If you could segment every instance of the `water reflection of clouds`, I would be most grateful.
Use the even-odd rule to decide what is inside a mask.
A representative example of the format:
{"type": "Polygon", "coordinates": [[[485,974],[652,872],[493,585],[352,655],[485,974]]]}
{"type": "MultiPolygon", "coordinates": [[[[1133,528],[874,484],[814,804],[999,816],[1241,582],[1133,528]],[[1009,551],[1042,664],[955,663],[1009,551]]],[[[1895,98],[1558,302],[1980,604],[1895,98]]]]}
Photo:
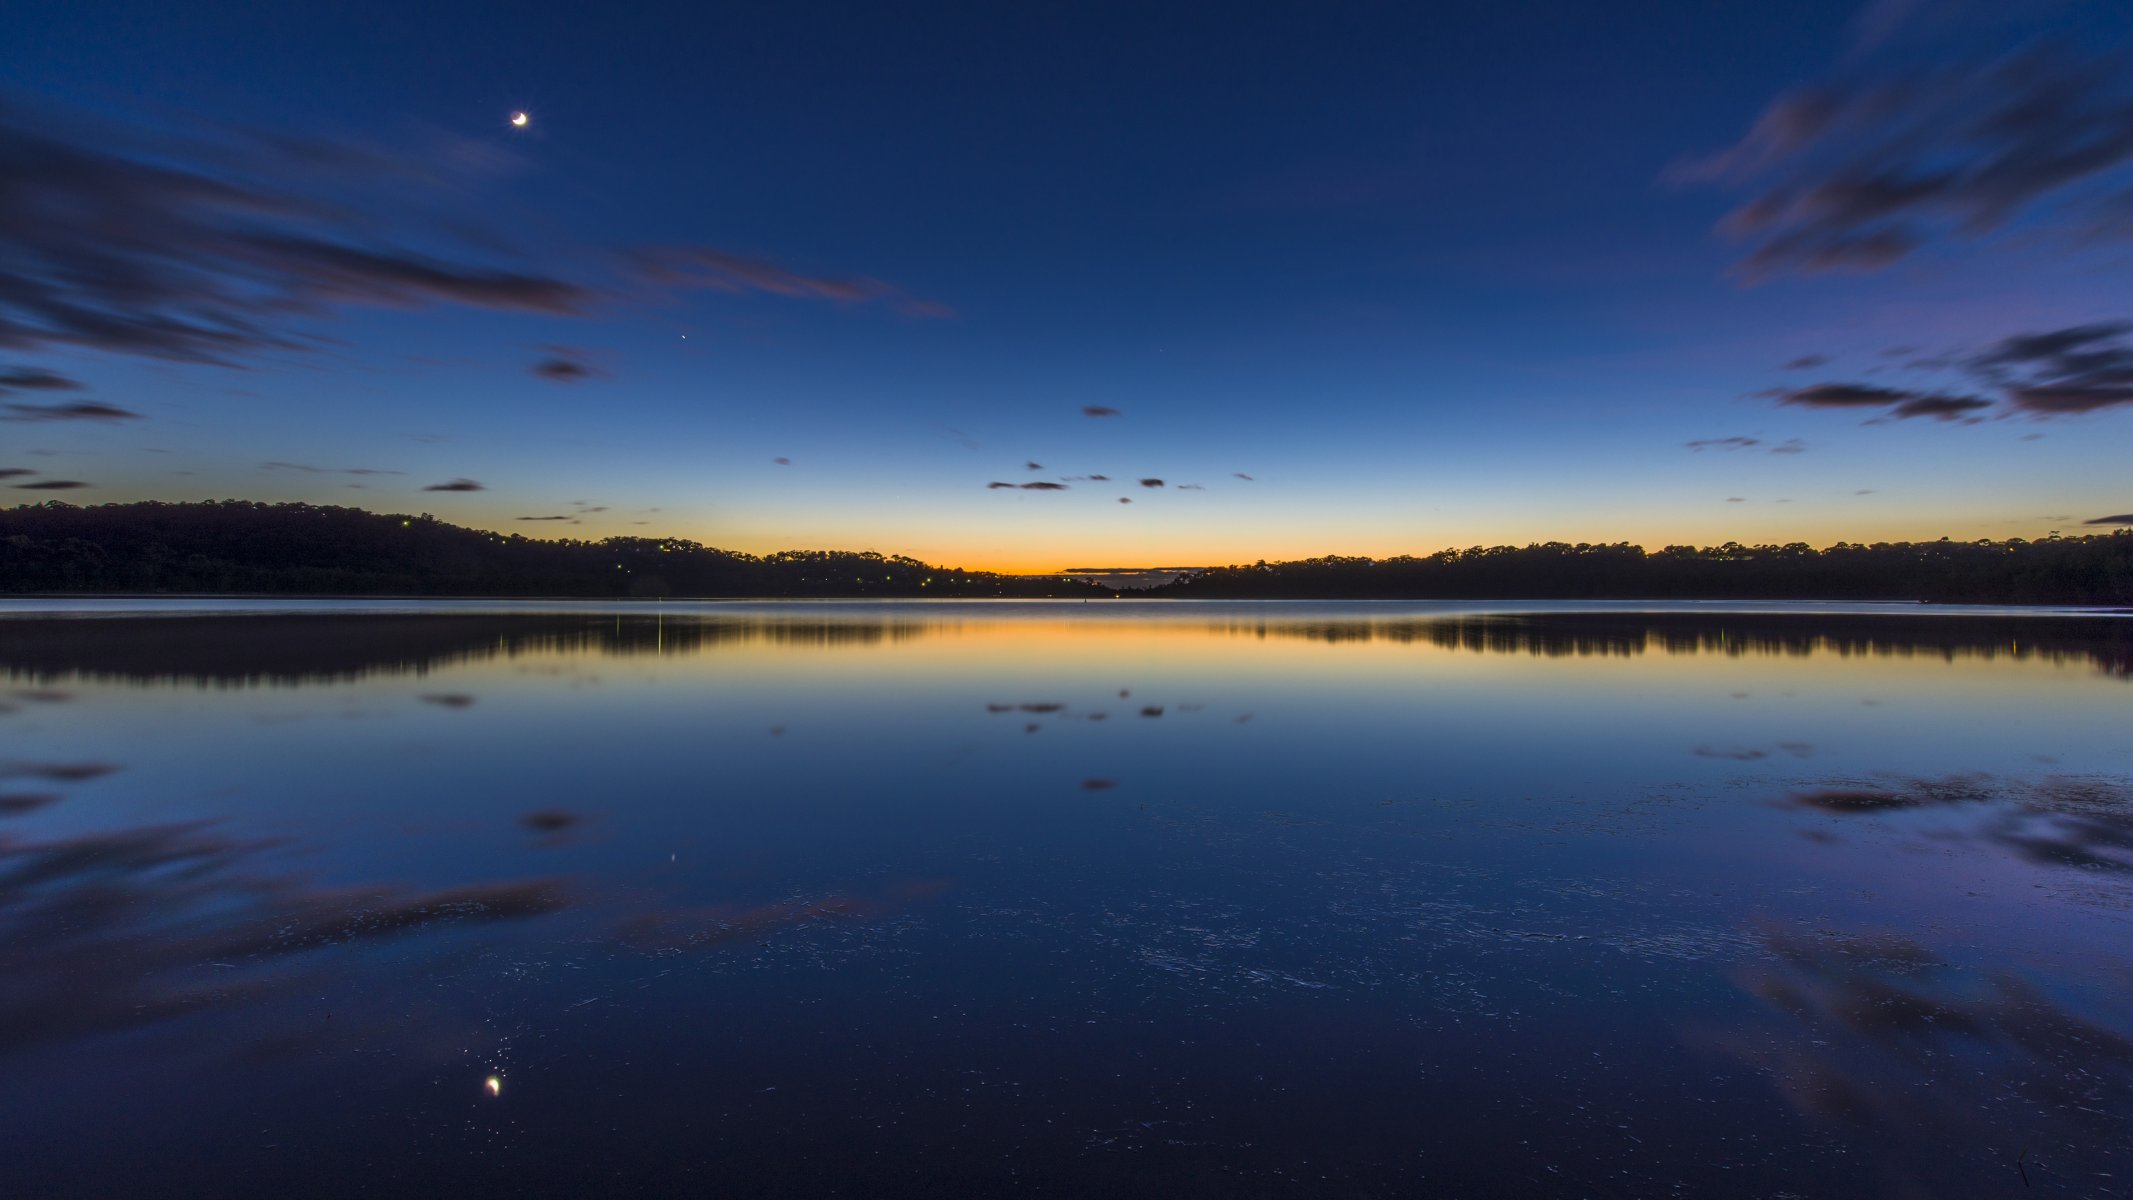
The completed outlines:
{"type": "Polygon", "coordinates": [[[2011,972],[1966,970],[1906,938],[1892,934],[1773,930],[1764,937],[1769,956],[1739,973],[1738,983],[1794,1026],[1783,1038],[1745,1030],[1696,1037],[1768,1073],[1785,1099],[1802,1115],[1875,1147],[1868,1168],[1878,1177],[1862,1190],[1917,1196],[1972,1194],[1982,1185],[1966,1155],[1950,1153],[1950,1146],[1989,1147],[2002,1159],[2006,1176],[1993,1190],[2017,1191],[2023,1184],[2017,1161],[2057,1188],[2080,1188],[2110,1169],[2121,1154],[2123,1115],[2133,1104],[2133,1040],[2072,1013],[2058,1000],[2011,972]]]}
{"type": "MultiPolygon", "coordinates": [[[[286,867],[295,847],[276,839],[232,837],[205,822],[123,828],[47,840],[0,838],[0,1038],[0,1056],[229,1007],[263,1009],[276,1000],[316,992],[347,992],[346,974],[363,969],[346,952],[580,911],[586,919],[576,944],[640,950],[706,950],[822,921],[859,922],[946,890],[945,880],[899,884],[871,897],[840,893],[759,904],[665,907],[656,899],[608,895],[561,877],[518,878],[424,889],[395,885],[327,886],[286,867]]],[[[561,810],[536,810],[521,819],[525,828],[545,842],[571,832],[583,818],[561,810]]],[[[391,969],[402,974],[447,944],[433,941],[391,969]]],[[[249,1024],[238,1041],[276,1038],[288,1032],[249,1024]]]]}
{"type": "Polygon", "coordinates": [[[272,866],[276,841],[227,838],[203,823],[115,829],[61,839],[0,841],[0,945],[6,946],[7,970],[0,972],[0,1054],[283,994],[307,979],[321,950],[402,938],[441,927],[518,920],[559,912],[570,902],[564,885],[553,879],[506,881],[425,891],[383,886],[352,888],[325,887],[272,866]]]}
{"type": "Polygon", "coordinates": [[[1876,817],[1913,819],[1904,829],[1940,844],[1968,843],[2006,851],[2028,864],[2121,874],[2133,871],[2133,785],[2117,779],[2061,775],[2038,780],[2009,780],[1980,774],[1925,778],[1888,778],[1836,783],[1793,793],[1784,803],[1791,808],[1831,815],[1841,821],[1876,817]],[[1917,825],[1914,821],[1926,813],[1950,819],[1953,824],[1917,825]]]}

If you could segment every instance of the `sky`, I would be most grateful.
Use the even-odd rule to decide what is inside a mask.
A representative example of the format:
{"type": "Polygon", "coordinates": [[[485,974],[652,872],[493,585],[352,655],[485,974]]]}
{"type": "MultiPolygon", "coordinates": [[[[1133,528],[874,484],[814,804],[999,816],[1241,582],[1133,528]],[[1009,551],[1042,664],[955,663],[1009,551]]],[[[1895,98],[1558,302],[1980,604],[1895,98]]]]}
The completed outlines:
{"type": "Polygon", "coordinates": [[[2108,0],[1691,3],[490,5],[382,0],[359,6],[13,1],[0,10],[0,43],[15,48],[0,104],[0,504],[234,498],[350,505],[541,537],[676,536],[734,550],[863,549],[986,570],[1200,564],[1546,541],[1692,544],[2044,537],[2133,523],[2133,8],[2108,0]]]}

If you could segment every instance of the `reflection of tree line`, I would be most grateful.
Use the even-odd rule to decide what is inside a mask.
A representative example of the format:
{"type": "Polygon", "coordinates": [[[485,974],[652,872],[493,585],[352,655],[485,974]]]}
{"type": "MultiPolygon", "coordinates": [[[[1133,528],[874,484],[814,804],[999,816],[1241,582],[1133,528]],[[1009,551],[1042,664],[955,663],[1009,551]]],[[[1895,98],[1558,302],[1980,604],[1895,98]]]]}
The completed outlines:
{"type": "MultiPolygon", "coordinates": [[[[769,616],[518,616],[430,615],[282,615],[219,620],[192,617],[0,621],[0,672],[17,679],[95,678],[232,685],[343,681],[373,675],[413,674],[480,661],[551,656],[693,655],[724,647],[758,644],[834,650],[998,627],[980,617],[963,620],[792,619],[769,616]]],[[[1192,634],[1426,645],[1483,654],[1626,657],[1648,653],[1807,657],[1812,655],[2014,659],[2091,663],[2111,674],[2133,680],[2133,621],[2082,618],[1909,616],[1560,614],[1544,616],[1476,616],[1397,620],[1298,619],[1155,626],[1192,634]]],[[[1124,628],[1110,620],[1092,630],[1124,628]]]]}
{"type": "Polygon", "coordinates": [[[2102,618],[1899,616],[1832,616],[1805,614],[1671,615],[1562,614],[1542,616],[1489,616],[1400,620],[1230,622],[1213,628],[1233,636],[1300,638],[1336,644],[1379,641],[1489,654],[1522,654],[1549,657],[1626,657],[1644,654],[1807,657],[1822,654],[1842,656],[2035,659],[2051,662],[2090,662],[2111,675],[2133,679],[2133,621],[2102,618]]]}
{"type": "Polygon", "coordinates": [[[549,656],[691,655],[722,646],[759,643],[799,647],[838,648],[908,640],[928,631],[920,622],[791,621],[768,618],[509,617],[413,615],[316,616],[278,615],[239,619],[149,618],[0,621],[0,671],[17,678],[50,679],[72,676],[129,680],[234,685],[345,681],[373,675],[414,674],[481,661],[549,656]]]}

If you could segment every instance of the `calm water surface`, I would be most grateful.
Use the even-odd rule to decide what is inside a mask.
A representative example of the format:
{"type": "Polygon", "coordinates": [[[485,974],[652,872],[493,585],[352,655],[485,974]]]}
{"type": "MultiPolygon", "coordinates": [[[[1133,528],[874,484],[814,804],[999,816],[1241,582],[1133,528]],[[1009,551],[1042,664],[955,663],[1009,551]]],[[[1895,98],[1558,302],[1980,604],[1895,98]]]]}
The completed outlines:
{"type": "Polygon", "coordinates": [[[1256,604],[572,605],[77,601],[0,606],[0,1195],[582,1195],[2127,1196],[2133,1163],[2133,620],[2111,616],[1836,606],[1256,604]]]}

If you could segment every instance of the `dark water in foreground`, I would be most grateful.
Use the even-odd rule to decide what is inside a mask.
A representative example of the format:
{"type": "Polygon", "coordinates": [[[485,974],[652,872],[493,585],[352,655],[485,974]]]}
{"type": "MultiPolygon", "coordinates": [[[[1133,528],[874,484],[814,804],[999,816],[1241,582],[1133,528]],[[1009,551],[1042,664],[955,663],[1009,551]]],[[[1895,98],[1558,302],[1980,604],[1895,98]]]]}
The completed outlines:
{"type": "Polygon", "coordinates": [[[1460,605],[1113,604],[562,606],[266,605],[223,616],[34,616],[28,603],[0,609],[0,1195],[531,1195],[1768,1196],[2127,1196],[2133,1171],[2133,619],[1710,606],[1664,616],[1593,605],[1554,615],[1460,605]]]}

